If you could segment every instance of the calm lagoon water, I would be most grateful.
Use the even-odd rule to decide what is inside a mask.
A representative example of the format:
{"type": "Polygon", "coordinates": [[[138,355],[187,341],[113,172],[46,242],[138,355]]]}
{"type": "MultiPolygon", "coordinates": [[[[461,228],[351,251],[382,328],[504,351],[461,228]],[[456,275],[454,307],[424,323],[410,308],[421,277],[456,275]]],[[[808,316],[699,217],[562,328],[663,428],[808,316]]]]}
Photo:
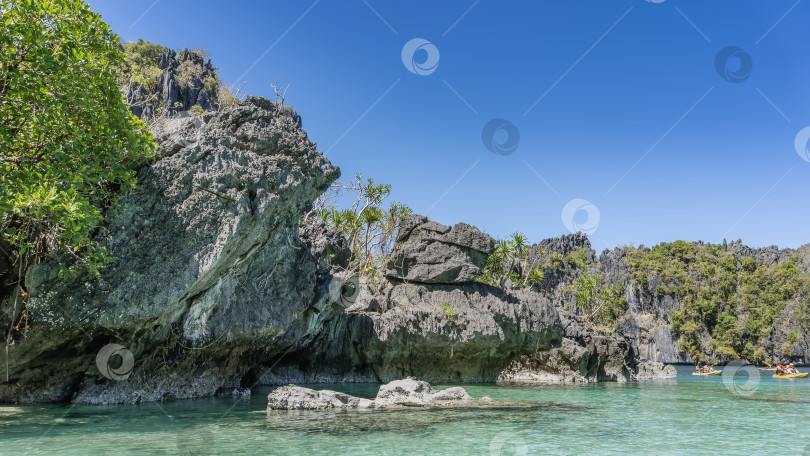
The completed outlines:
{"type": "MultiPolygon", "coordinates": [[[[400,411],[284,412],[268,419],[265,412],[267,388],[257,388],[250,399],[226,397],[134,405],[99,407],[62,405],[0,406],[0,454],[5,455],[136,455],[199,454],[314,455],[362,454],[373,455],[404,455],[427,454],[446,455],[681,454],[773,455],[779,453],[810,454],[810,379],[776,380],[767,372],[751,380],[739,375],[733,384],[730,378],[692,376],[690,367],[679,367],[679,377],[670,380],[624,384],[602,384],[567,386],[503,387],[488,384],[464,386],[473,397],[537,402],[528,407],[508,407],[485,409],[416,409],[400,411]]],[[[355,395],[374,397],[379,384],[316,385],[316,388],[341,390],[355,395]]]]}

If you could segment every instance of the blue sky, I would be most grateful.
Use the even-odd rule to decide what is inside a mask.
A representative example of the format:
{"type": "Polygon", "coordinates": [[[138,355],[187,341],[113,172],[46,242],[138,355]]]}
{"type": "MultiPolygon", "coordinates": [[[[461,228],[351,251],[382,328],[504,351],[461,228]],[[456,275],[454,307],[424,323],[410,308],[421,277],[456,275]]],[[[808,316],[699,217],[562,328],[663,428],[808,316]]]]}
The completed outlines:
{"type": "Polygon", "coordinates": [[[291,84],[286,99],[301,115],[309,136],[348,179],[357,172],[393,186],[393,198],[442,223],[467,222],[499,238],[520,230],[534,242],[579,228],[589,231],[596,250],[626,244],[653,244],[678,239],[719,242],[741,238],[748,245],[794,247],[810,242],[810,213],[807,202],[810,179],[810,153],[794,144],[798,133],[810,125],[810,61],[808,57],[810,3],[793,0],[603,0],[515,2],[487,0],[441,1],[326,0],[241,2],[160,0],[93,0],[89,2],[125,41],[141,38],[175,48],[207,48],[227,84],[245,83],[248,93],[272,96],[271,81],[291,84]],[[481,132],[495,118],[494,131],[486,145],[481,132]],[[402,57],[403,46],[415,38],[414,52],[402,57]],[[515,149],[499,155],[497,147],[516,143],[515,149]],[[438,59],[437,67],[424,68],[427,58],[438,59]]]}

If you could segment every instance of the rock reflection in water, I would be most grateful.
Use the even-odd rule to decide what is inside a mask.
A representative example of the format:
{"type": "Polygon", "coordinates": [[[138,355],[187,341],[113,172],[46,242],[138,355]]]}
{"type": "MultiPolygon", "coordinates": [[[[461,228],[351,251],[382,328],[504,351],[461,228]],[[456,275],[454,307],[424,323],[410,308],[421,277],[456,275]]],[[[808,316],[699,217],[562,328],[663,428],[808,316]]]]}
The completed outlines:
{"type": "Polygon", "coordinates": [[[356,435],[381,432],[411,434],[429,431],[434,427],[452,422],[463,421],[472,424],[478,423],[485,425],[496,420],[508,421],[518,425],[528,425],[535,423],[561,420],[574,413],[582,413],[585,408],[568,404],[548,402],[500,402],[496,404],[471,407],[434,407],[414,408],[406,407],[391,409],[344,409],[272,411],[267,414],[267,426],[273,429],[309,433],[324,433],[340,435],[356,435]]]}

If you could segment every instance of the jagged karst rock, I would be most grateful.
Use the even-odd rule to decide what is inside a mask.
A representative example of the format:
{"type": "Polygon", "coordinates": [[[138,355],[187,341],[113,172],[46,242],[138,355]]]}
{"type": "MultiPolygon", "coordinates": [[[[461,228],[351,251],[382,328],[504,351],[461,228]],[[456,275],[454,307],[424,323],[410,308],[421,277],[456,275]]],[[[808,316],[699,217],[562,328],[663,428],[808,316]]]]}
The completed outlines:
{"type": "Polygon", "coordinates": [[[341,231],[337,228],[323,224],[323,222],[311,221],[301,226],[300,225],[298,235],[303,244],[310,252],[314,256],[323,260],[325,266],[333,266],[346,267],[351,257],[351,251],[345,238],[341,231]]]}
{"type": "Polygon", "coordinates": [[[584,318],[565,312],[561,312],[565,336],[560,347],[515,359],[499,376],[497,382],[503,384],[566,383],[621,382],[667,378],[675,376],[674,367],[640,359],[632,342],[620,335],[600,336],[593,333],[584,318]]]}
{"type": "Polygon", "coordinates": [[[385,382],[411,375],[432,382],[469,382],[494,381],[513,358],[558,346],[563,336],[557,308],[540,294],[523,289],[505,291],[479,283],[444,285],[405,283],[394,281],[381,283],[378,288],[362,287],[356,303],[343,315],[335,319],[311,345],[296,355],[294,364],[281,364],[277,370],[284,375],[268,374],[266,382],[294,381],[299,383],[347,379],[385,382]]]}
{"type": "Polygon", "coordinates": [[[472,281],[486,264],[487,257],[492,253],[495,243],[491,237],[472,226],[462,223],[450,227],[434,222],[423,216],[411,214],[402,219],[394,248],[388,260],[386,273],[388,277],[421,283],[456,284],[472,281]]]}
{"type": "Polygon", "coordinates": [[[161,158],[138,172],[139,189],[123,197],[117,212],[108,214],[109,229],[99,240],[117,260],[98,277],[59,278],[57,258],[29,269],[25,282],[30,294],[29,308],[35,319],[26,344],[19,344],[11,351],[11,381],[0,385],[0,402],[26,402],[67,400],[90,403],[132,402],[211,395],[222,389],[251,385],[255,376],[251,370],[297,343],[306,344],[341,308],[330,301],[327,286],[316,274],[318,261],[299,241],[298,220],[304,209],[339,176],[339,170],[329,164],[299,126],[297,116],[262,98],[252,97],[237,106],[194,118],[171,119],[155,128],[161,158]],[[99,349],[112,341],[132,351],[136,364],[129,378],[118,382],[96,374],[95,356],[99,349]]]}
{"type": "Polygon", "coordinates": [[[184,50],[179,53],[173,50],[167,50],[162,53],[156,63],[161,72],[159,86],[156,92],[150,92],[140,85],[128,84],[122,88],[125,98],[130,105],[134,115],[143,118],[151,118],[157,114],[156,110],[160,109],[167,114],[174,114],[180,111],[188,111],[193,106],[198,106],[204,110],[209,111],[215,108],[214,102],[217,97],[217,93],[209,93],[205,83],[207,78],[217,78],[216,68],[199,53],[194,51],[184,50]],[[181,65],[192,66],[199,69],[193,74],[185,75],[182,84],[178,80],[178,69],[181,65]]]}
{"type": "Polygon", "coordinates": [[[635,380],[655,380],[667,378],[673,378],[677,376],[677,372],[674,366],[658,362],[645,360],[638,363],[635,376],[635,380]]]}
{"type": "Polygon", "coordinates": [[[645,359],[663,363],[692,363],[691,359],[687,354],[678,352],[677,341],[673,340],[673,336],[667,324],[659,319],[655,318],[651,313],[642,312],[627,314],[617,322],[617,332],[635,341],[638,346],[640,356],[645,359]]]}

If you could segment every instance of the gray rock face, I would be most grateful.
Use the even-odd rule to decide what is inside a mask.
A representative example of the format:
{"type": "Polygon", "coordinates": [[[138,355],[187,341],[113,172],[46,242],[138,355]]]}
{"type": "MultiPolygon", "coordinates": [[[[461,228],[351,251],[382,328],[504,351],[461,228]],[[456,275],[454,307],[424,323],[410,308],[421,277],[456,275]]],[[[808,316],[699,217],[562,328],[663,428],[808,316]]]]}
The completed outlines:
{"type": "Polygon", "coordinates": [[[563,311],[561,318],[563,322],[565,336],[560,347],[515,359],[499,376],[497,382],[501,384],[569,383],[614,382],[621,382],[667,378],[675,376],[674,367],[640,359],[632,342],[617,334],[606,336],[595,335],[582,318],[563,311]]]}
{"type": "Polygon", "coordinates": [[[636,380],[655,380],[669,378],[673,378],[677,376],[677,372],[674,366],[652,361],[644,360],[637,365],[636,380]]]}
{"type": "Polygon", "coordinates": [[[522,289],[506,291],[478,283],[459,285],[437,285],[406,283],[393,280],[376,285],[362,284],[356,301],[343,315],[330,321],[327,327],[307,346],[263,376],[261,382],[271,384],[356,381],[388,382],[402,377],[413,376],[432,382],[492,382],[513,358],[558,346],[562,338],[562,329],[557,311],[553,304],[539,294],[522,289]]]}
{"type": "Polygon", "coordinates": [[[209,395],[251,381],[253,367],[283,352],[295,343],[304,344],[322,328],[325,321],[342,311],[330,301],[326,285],[318,279],[316,258],[299,242],[297,221],[303,210],[340,175],[319,152],[289,111],[278,111],[268,99],[250,98],[241,105],[201,117],[171,120],[155,129],[161,159],[139,171],[139,189],[121,199],[121,207],[108,217],[109,229],[101,240],[117,261],[104,270],[100,278],[59,279],[56,260],[29,269],[26,282],[30,295],[29,308],[35,320],[26,344],[13,348],[11,360],[12,381],[0,385],[0,402],[59,401],[74,396],[78,402],[101,403],[209,395]],[[127,381],[113,381],[96,374],[95,354],[110,341],[121,344],[134,354],[135,366],[127,381]]]}
{"type": "Polygon", "coordinates": [[[350,347],[349,356],[337,356],[333,359],[354,359],[352,363],[360,369],[371,372],[378,381],[388,381],[405,376],[415,376],[433,382],[466,382],[493,381],[501,370],[515,357],[556,346],[560,343],[562,332],[557,311],[551,302],[536,293],[521,290],[505,291],[477,283],[472,283],[459,286],[394,283],[383,287],[378,295],[365,296],[362,292],[357,302],[339,325],[346,328],[347,342],[342,346],[350,347]],[[375,303],[382,307],[375,311],[365,306],[375,303]]]}
{"type": "Polygon", "coordinates": [[[687,355],[678,351],[677,346],[677,341],[673,340],[673,336],[667,324],[648,312],[625,315],[620,319],[617,325],[617,332],[634,341],[637,345],[642,358],[652,361],[664,363],[691,363],[691,358],[687,355]]]}
{"type": "Polygon", "coordinates": [[[454,387],[444,390],[434,390],[429,383],[412,378],[400,379],[381,386],[374,400],[365,399],[329,390],[318,391],[293,385],[289,385],[278,388],[269,394],[267,410],[268,414],[277,410],[312,410],[358,408],[385,408],[402,406],[407,407],[423,407],[437,405],[448,405],[472,399],[462,387],[454,387]]]}
{"type": "Polygon", "coordinates": [[[494,249],[495,242],[490,236],[469,225],[460,223],[450,227],[430,221],[427,217],[416,215],[408,215],[401,223],[395,245],[388,262],[386,276],[412,282],[446,284],[458,284],[472,281],[486,264],[487,257],[494,249]]]}
{"type": "Polygon", "coordinates": [[[323,259],[327,266],[335,266],[346,267],[351,257],[351,251],[345,238],[341,231],[335,227],[327,226],[322,223],[313,221],[299,227],[298,237],[313,256],[320,259],[323,259]]]}

